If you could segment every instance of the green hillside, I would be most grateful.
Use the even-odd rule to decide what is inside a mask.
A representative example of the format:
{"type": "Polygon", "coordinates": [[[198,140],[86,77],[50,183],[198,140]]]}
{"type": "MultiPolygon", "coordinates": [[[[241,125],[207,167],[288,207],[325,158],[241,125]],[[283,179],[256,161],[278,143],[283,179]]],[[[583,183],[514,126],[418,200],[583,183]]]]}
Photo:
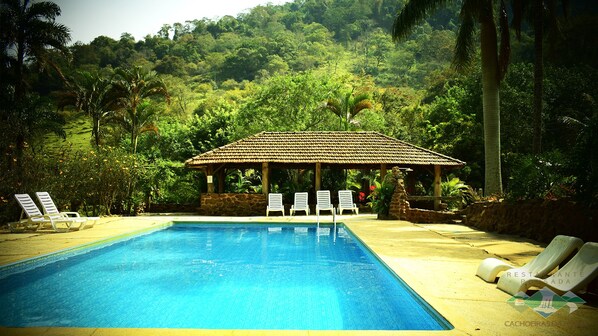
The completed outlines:
{"type": "Polygon", "coordinates": [[[92,149],[92,141],[91,137],[92,127],[90,118],[83,115],[77,115],[73,116],[67,116],[63,127],[66,134],[66,139],[52,133],[44,135],[44,147],[48,152],[56,154],[67,148],[77,151],[88,151],[92,149]]]}

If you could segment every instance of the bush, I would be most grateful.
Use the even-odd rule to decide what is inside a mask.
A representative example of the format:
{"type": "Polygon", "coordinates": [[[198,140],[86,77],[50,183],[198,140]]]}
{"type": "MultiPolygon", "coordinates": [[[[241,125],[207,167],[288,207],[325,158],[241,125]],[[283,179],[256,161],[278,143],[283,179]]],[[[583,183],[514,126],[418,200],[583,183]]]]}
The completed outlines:
{"type": "Polygon", "coordinates": [[[461,199],[454,201],[447,201],[448,210],[459,209],[470,204],[474,202],[476,198],[476,194],[472,188],[467,185],[457,177],[448,178],[443,182],[441,184],[441,192],[442,196],[457,196],[461,199]]]}
{"type": "Polygon", "coordinates": [[[143,183],[140,188],[143,193],[145,202],[148,207],[151,203],[164,204],[190,204],[195,203],[200,192],[199,187],[200,185],[196,177],[198,173],[195,171],[191,171],[185,168],[184,163],[169,160],[157,159],[152,162],[148,162],[146,168],[146,173],[143,179],[143,183]]]}
{"type": "Polygon", "coordinates": [[[576,178],[569,175],[565,174],[565,158],[560,152],[557,151],[538,155],[528,154],[512,154],[510,158],[512,171],[508,182],[506,199],[511,200],[534,199],[553,199],[571,196],[573,192],[571,187],[576,178]]]}
{"type": "Polygon", "coordinates": [[[20,161],[4,162],[2,168],[3,172],[0,176],[0,223],[7,223],[19,220],[20,208],[15,199],[13,194],[22,193],[28,193],[31,195],[38,191],[50,191],[47,187],[48,178],[51,174],[50,168],[52,162],[56,162],[43,155],[37,154],[27,149],[23,154],[20,161]]]}
{"type": "Polygon", "coordinates": [[[145,161],[143,157],[130,154],[121,149],[110,147],[104,147],[97,150],[92,150],[88,152],[63,152],[62,156],[53,169],[54,173],[53,181],[48,181],[52,188],[53,195],[62,202],[70,205],[72,211],[76,211],[81,205],[85,211],[98,215],[102,214],[109,215],[114,211],[120,213],[131,213],[136,206],[143,201],[139,194],[139,186],[141,181],[146,178],[147,170],[145,161]]]}
{"type": "Polygon", "coordinates": [[[376,187],[373,191],[368,197],[370,200],[370,204],[369,204],[373,211],[379,215],[379,217],[384,217],[388,216],[391,202],[393,194],[395,190],[397,181],[395,177],[391,174],[387,174],[384,179],[384,181],[380,184],[376,182],[376,187]]]}

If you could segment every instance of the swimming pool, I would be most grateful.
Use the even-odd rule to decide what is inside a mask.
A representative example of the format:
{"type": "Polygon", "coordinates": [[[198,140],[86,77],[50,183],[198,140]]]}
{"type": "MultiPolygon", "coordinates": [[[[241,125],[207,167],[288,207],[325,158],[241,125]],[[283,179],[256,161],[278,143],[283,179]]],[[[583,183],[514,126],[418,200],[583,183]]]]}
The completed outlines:
{"type": "Polygon", "coordinates": [[[330,330],[443,330],[453,328],[415,293],[385,267],[345,227],[317,227],[313,225],[201,224],[175,224],[161,230],[119,241],[96,249],[80,250],[69,256],[63,254],[53,258],[46,258],[43,267],[31,263],[26,267],[12,266],[0,280],[0,325],[21,327],[40,326],[131,328],[271,329],[330,330]]]}

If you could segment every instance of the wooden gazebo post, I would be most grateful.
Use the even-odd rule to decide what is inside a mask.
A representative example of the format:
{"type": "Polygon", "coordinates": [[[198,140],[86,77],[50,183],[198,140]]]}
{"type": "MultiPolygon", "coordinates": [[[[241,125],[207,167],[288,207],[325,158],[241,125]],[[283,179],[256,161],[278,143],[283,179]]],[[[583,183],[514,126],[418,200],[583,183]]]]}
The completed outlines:
{"type": "Polygon", "coordinates": [[[212,165],[208,165],[206,168],[207,188],[207,193],[214,193],[213,173],[213,167],[212,165]]]}
{"type": "Polygon", "coordinates": [[[263,162],[262,165],[262,190],[263,194],[267,195],[269,192],[269,166],[268,162],[263,162]]]}
{"type": "Polygon", "coordinates": [[[225,182],[226,172],[224,169],[222,169],[217,173],[218,181],[218,193],[224,193],[224,186],[225,182]]]}
{"type": "Polygon", "coordinates": [[[382,185],[382,181],[383,182],[387,172],[387,168],[386,164],[381,164],[380,167],[380,182],[382,185]]]}
{"type": "Polygon", "coordinates": [[[321,164],[320,162],[316,162],[315,167],[315,190],[317,191],[321,189],[321,164]]]}
{"type": "Polygon", "coordinates": [[[440,209],[441,198],[440,200],[441,194],[441,166],[435,164],[434,169],[434,207],[435,211],[440,209]]]}

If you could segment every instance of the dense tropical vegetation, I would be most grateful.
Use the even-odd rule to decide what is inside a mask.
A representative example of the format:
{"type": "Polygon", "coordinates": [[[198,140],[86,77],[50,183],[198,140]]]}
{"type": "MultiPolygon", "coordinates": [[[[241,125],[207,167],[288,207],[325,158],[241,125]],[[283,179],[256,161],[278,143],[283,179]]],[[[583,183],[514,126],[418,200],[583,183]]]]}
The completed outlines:
{"type": "MultiPolygon", "coordinates": [[[[590,1],[568,1],[567,15],[550,1],[543,1],[544,19],[551,38],[543,39],[525,13],[539,13],[520,1],[297,0],[281,5],[258,6],[236,17],[226,16],[217,20],[201,19],[164,25],[140,41],[124,32],[119,40],[100,35],[88,44],[78,42],[69,46],[69,29],[54,22],[61,9],[50,1],[0,0],[0,133],[0,169],[0,222],[18,219],[18,208],[11,203],[13,193],[47,190],[64,206],[95,213],[133,213],[153,203],[194,203],[204,186],[198,172],[186,170],[182,163],[190,157],[260,131],[373,130],[461,159],[468,165],[447,179],[447,188],[469,186],[506,199],[547,198],[571,198],[595,207],[598,197],[598,132],[597,79],[598,45],[595,41],[596,9],[590,1]],[[540,64],[536,57],[539,38],[544,48],[540,64]],[[541,94],[538,98],[538,67],[542,65],[541,94]],[[517,32],[520,37],[507,44],[507,38],[517,32]],[[507,32],[508,25],[515,25],[515,32],[507,32]]],[[[334,189],[344,185],[366,191],[363,184],[376,185],[368,172],[323,172],[323,187],[334,189]]],[[[229,171],[226,191],[256,192],[260,185],[259,171],[229,171]]],[[[311,182],[310,171],[273,172],[274,189],[289,192],[311,182]]],[[[429,182],[417,186],[417,193],[431,193],[429,182]]]]}

